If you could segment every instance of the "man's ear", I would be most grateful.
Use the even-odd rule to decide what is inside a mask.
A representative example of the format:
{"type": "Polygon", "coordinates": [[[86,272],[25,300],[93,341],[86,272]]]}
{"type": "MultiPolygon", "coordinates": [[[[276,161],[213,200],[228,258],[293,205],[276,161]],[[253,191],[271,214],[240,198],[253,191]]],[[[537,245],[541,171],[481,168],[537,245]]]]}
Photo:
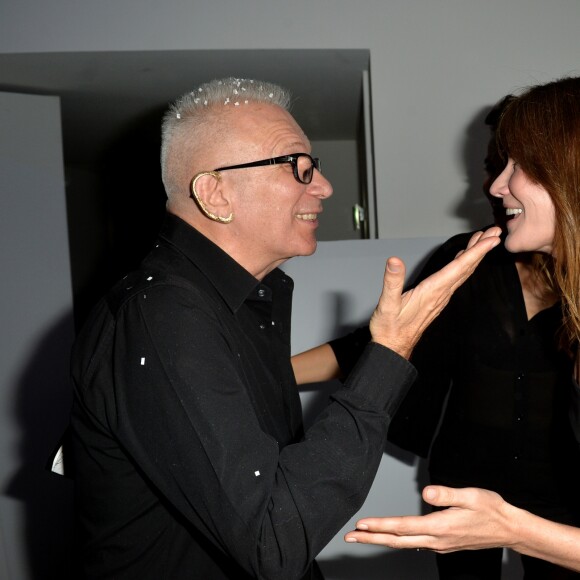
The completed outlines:
{"type": "Polygon", "coordinates": [[[199,173],[193,179],[191,185],[191,196],[196,202],[203,214],[211,220],[221,223],[230,223],[233,219],[230,202],[227,196],[225,195],[222,187],[220,173],[211,171],[199,173]]]}

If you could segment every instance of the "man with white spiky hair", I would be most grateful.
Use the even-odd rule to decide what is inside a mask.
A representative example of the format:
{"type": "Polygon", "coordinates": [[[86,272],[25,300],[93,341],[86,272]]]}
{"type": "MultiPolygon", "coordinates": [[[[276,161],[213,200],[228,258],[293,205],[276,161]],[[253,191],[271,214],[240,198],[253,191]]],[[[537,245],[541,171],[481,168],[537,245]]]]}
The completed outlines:
{"type": "Polygon", "coordinates": [[[304,434],[300,403],[290,362],[290,323],[293,281],[277,267],[289,258],[312,254],[316,248],[315,234],[323,202],[333,193],[306,136],[288,111],[291,96],[278,86],[263,82],[233,78],[211,81],[179,99],[167,112],[162,127],[162,173],[167,195],[167,214],[156,244],[137,269],[118,283],[96,307],[75,342],[72,365],[75,393],[71,422],[76,478],[80,552],[85,578],[160,579],[322,579],[314,558],[363,503],[379,465],[389,420],[416,374],[407,359],[418,337],[488,250],[500,241],[495,230],[476,237],[458,259],[408,294],[402,295],[405,267],[397,257],[388,259],[383,291],[370,327],[373,339],[349,378],[311,428],[304,434]]]}

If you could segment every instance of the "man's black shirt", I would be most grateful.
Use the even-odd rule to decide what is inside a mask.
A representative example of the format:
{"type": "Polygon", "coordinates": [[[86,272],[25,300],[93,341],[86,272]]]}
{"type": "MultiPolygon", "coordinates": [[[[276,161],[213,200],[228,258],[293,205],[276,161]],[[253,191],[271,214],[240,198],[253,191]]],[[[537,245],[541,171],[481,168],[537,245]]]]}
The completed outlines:
{"type": "Polygon", "coordinates": [[[313,558],[360,507],[367,494],[380,461],[389,420],[416,374],[410,364],[387,348],[371,343],[352,374],[311,428],[304,435],[299,397],[290,362],[290,331],[292,280],[277,268],[260,282],[218,247],[176,216],[168,214],[157,244],[140,268],[118,283],[94,311],[75,343],[72,365],[75,392],[72,419],[79,527],[84,569],[88,578],[158,579],[207,578],[318,578],[313,558]]]}

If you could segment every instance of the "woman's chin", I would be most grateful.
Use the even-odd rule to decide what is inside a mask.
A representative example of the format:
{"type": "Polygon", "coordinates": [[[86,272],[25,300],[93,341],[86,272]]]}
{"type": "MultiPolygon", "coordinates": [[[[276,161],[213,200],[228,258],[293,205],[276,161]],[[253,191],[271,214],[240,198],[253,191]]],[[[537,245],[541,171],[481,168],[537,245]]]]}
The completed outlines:
{"type": "Polygon", "coordinates": [[[536,252],[554,255],[552,249],[552,245],[545,244],[540,247],[536,244],[527,243],[527,244],[519,240],[515,236],[508,235],[505,240],[504,244],[506,249],[511,253],[532,252],[536,252]]]}

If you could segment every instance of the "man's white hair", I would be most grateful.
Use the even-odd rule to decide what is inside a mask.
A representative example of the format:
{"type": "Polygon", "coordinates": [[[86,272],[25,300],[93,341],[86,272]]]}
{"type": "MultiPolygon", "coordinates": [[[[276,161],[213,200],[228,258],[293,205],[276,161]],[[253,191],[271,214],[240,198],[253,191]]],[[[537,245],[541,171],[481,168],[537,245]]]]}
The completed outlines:
{"type": "Polygon", "coordinates": [[[185,185],[183,172],[186,165],[190,164],[195,149],[206,125],[208,126],[214,136],[220,132],[219,124],[211,125],[216,122],[221,107],[233,108],[242,107],[251,103],[267,103],[276,105],[288,111],[290,107],[291,96],[288,91],[276,84],[257,80],[230,77],[222,79],[216,79],[201,85],[192,91],[182,96],[171,105],[164,116],[162,124],[161,162],[162,178],[168,198],[178,195],[185,185]]]}

